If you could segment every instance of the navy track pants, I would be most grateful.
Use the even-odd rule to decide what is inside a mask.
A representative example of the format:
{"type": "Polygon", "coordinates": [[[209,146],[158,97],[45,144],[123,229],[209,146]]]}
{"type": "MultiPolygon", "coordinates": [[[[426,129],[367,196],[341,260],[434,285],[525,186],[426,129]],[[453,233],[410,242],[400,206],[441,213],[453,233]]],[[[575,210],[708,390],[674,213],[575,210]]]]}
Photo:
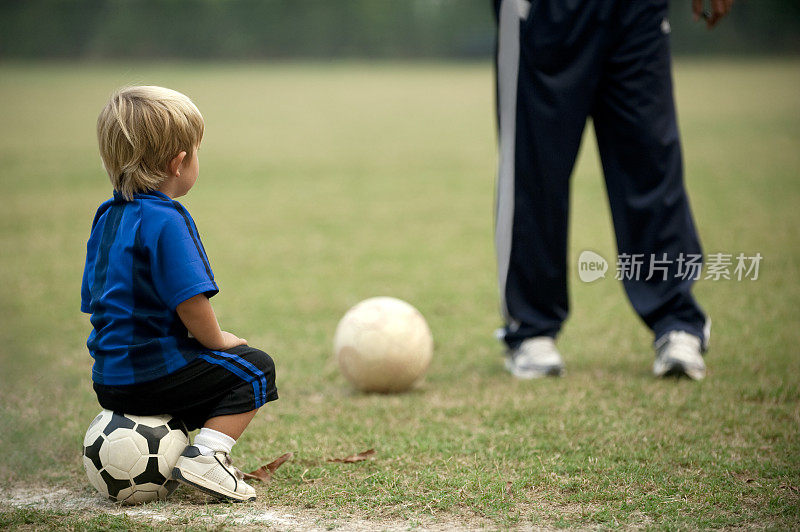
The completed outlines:
{"type": "Polygon", "coordinates": [[[672,330],[684,330],[707,341],[706,317],[691,294],[692,280],[679,276],[678,257],[702,253],[684,185],[681,148],[673,98],[667,0],[495,0],[498,29],[496,74],[500,157],[497,183],[496,242],[501,307],[506,322],[505,341],[511,347],[532,336],[556,336],[568,314],[567,251],[569,184],[587,118],[593,119],[612,215],[619,254],[654,256],[670,264],[667,274],[623,280],[630,303],[657,338],[672,330]]]}

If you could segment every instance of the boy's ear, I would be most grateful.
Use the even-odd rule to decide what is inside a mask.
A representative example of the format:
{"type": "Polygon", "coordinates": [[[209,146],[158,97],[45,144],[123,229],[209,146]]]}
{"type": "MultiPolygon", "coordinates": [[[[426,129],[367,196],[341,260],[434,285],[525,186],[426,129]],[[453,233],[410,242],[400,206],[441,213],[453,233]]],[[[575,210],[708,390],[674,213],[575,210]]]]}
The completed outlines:
{"type": "Polygon", "coordinates": [[[186,151],[182,151],[175,157],[169,161],[167,169],[170,176],[177,177],[180,175],[179,170],[182,163],[187,153],[186,151]]]}

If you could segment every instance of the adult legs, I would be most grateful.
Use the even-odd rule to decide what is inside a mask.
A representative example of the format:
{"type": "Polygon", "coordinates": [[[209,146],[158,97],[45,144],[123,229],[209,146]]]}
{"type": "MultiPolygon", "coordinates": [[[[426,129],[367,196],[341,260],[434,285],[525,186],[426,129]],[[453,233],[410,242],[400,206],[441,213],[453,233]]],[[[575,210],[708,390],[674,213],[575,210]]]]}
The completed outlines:
{"type": "Polygon", "coordinates": [[[687,258],[700,256],[702,252],[684,186],[681,148],[673,99],[666,0],[647,2],[626,2],[619,11],[618,26],[613,36],[611,53],[605,66],[592,113],[613,217],[619,255],[626,258],[620,265],[632,265],[641,260],[641,271],[628,267],[622,273],[625,290],[635,310],[658,338],[673,330],[685,331],[707,341],[706,317],[690,293],[694,275],[685,268],[687,258]]]}
{"type": "Polygon", "coordinates": [[[516,0],[500,0],[495,3],[498,17],[497,94],[500,151],[496,203],[496,242],[499,290],[502,310],[506,324],[504,340],[512,349],[525,339],[536,336],[556,336],[568,312],[567,277],[567,231],[570,177],[598,78],[602,35],[596,14],[585,6],[566,6],[564,2],[541,1],[530,4],[516,0]]]}

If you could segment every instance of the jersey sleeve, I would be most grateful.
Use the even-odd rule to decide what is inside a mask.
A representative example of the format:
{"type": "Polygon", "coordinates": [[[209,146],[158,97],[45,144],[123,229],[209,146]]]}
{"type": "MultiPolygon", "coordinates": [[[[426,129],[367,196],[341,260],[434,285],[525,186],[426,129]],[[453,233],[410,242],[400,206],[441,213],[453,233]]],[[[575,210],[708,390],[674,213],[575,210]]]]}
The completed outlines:
{"type": "Polygon", "coordinates": [[[153,283],[160,298],[173,310],[182,302],[199,294],[206,294],[209,298],[216,294],[219,290],[199,236],[187,211],[176,210],[165,217],[155,236],[154,242],[150,243],[151,272],[153,279],[153,283]]]}

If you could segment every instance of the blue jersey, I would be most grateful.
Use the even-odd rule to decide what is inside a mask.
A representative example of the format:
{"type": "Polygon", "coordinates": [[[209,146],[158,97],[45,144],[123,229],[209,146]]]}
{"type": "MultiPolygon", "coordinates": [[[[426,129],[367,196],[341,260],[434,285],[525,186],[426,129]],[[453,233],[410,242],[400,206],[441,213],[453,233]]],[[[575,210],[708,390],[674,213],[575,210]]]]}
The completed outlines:
{"type": "Polygon", "coordinates": [[[101,205],[96,213],[87,247],[87,254],[82,286],[81,311],[91,314],[92,331],[86,343],[94,359],[93,382],[109,385],[123,385],[145,382],[170,374],[208,351],[198,342],[191,338],[175,310],[178,304],[198,294],[215,295],[218,289],[193,219],[180,203],[157,191],[134,195],[133,201],[126,201],[118,194],[101,205]]]}

